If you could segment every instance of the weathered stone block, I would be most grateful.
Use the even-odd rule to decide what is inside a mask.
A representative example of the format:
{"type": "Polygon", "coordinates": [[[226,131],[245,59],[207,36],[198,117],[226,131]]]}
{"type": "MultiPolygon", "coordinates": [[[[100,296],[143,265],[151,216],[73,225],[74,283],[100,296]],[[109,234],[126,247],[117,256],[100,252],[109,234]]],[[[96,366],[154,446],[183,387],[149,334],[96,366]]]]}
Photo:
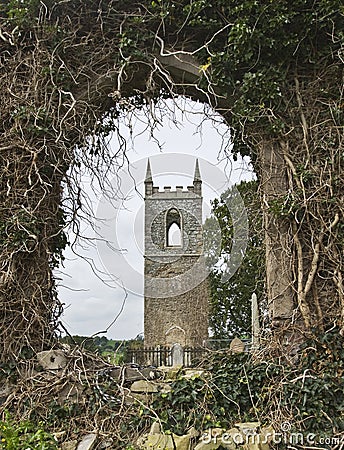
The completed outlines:
{"type": "Polygon", "coordinates": [[[235,426],[245,435],[251,434],[255,432],[257,432],[257,430],[260,426],[260,422],[245,422],[241,423],[236,423],[235,426]]]}
{"type": "Polygon", "coordinates": [[[127,406],[133,405],[138,403],[142,404],[148,404],[146,403],[150,401],[149,400],[148,396],[152,394],[146,393],[137,393],[129,391],[127,392],[125,392],[125,394],[124,401],[127,406]]]}
{"type": "Polygon", "coordinates": [[[165,375],[164,378],[166,380],[176,380],[181,373],[181,367],[174,368],[163,366],[165,367],[159,367],[159,371],[160,371],[165,375]]]}
{"type": "Polygon", "coordinates": [[[240,353],[244,352],[245,348],[245,344],[238,338],[237,337],[233,339],[230,344],[230,351],[234,353],[240,353]]]}
{"type": "Polygon", "coordinates": [[[56,370],[65,368],[67,366],[68,360],[66,356],[62,350],[47,350],[49,351],[44,351],[37,353],[36,357],[37,357],[38,364],[42,366],[46,370],[56,370]]]}
{"type": "Polygon", "coordinates": [[[138,380],[133,383],[130,390],[135,393],[158,393],[159,391],[159,386],[155,383],[145,380],[138,380]]]}
{"type": "Polygon", "coordinates": [[[141,369],[128,367],[118,368],[112,369],[109,373],[110,376],[115,379],[120,380],[124,379],[124,381],[128,381],[147,380],[145,379],[152,380],[158,377],[157,371],[151,368],[145,368],[141,369]]]}
{"type": "Polygon", "coordinates": [[[191,438],[195,438],[199,436],[200,434],[200,432],[199,431],[194,428],[196,427],[191,427],[188,431],[188,433],[187,433],[190,437],[191,438]]]}
{"type": "Polygon", "coordinates": [[[60,405],[63,405],[67,400],[71,403],[78,403],[80,399],[81,394],[84,392],[85,388],[82,384],[68,383],[66,383],[58,394],[58,401],[60,405]]]}
{"type": "Polygon", "coordinates": [[[151,434],[147,435],[147,439],[141,448],[145,450],[190,450],[190,435],[178,436],[173,434],[171,435],[167,435],[160,433],[158,434],[151,434]]]}
{"type": "Polygon", "coordinates": [[[205,440],[200,442],[199,442],[194,449],[195,450],[216,450],[220,447],[221,443],[221,441],[220,440],[207,442],[209,441],[205,440]]]}
{"type": "Polygon", "coordinates": [[[159,422],[154,422],[151,427],[149,435],[150,434],[160,434],[161,432],[161,427],[159,422]]]}
{"type": "Polygon", "coordinates": [[[170,385],[166,383],[159,383],[159,389],[161,393],[168,393],[172,391],[172,389],[170,385]]]}
{"type": "Polygon", "coordinates": [[[98,448],[97,449],[97,450],[114,449],[115,447],[113,439],[110,438],[110,439],[103,441],[100,443],[98,448]]]}
{"type": "Polygon", "coordinates": [[[77,448],[77,440],[71,440],[73,441],[69,441],[62,443],[61,448],[61,450],[76,450],[77,448]]]}

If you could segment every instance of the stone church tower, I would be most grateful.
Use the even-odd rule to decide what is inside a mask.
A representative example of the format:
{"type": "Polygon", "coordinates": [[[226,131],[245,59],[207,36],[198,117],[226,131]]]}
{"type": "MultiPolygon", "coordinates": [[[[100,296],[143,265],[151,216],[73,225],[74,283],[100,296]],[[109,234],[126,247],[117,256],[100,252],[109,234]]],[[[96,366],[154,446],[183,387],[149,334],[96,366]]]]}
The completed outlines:
{"type": "Polygon", "coordinates": [[[182,186],[176,186],[174,191],[169,186],[162,189],[153,185],[151,169],[148,160],[145,184],[145,258],[144,273],[145,277],[144,320],[144,331],[145,347],[155,347],[159,345],[171,346],[177,342],[183,346],[196,347],[202,346],[208,337],[209,289],[203,253],[202,210],[202,182],[199,169],[198,159],[196,163],[193,185],[184,190],[182,186]]]}

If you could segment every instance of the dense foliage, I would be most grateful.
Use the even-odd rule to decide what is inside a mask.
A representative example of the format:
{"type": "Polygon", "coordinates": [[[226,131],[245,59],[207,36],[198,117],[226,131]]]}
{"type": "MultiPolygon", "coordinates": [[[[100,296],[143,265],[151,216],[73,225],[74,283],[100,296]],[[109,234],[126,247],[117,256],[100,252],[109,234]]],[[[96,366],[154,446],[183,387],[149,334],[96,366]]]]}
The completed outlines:
{"type": "MultiPolygon", "coordinates": [[[[200,432],[212,428],[231,428],[238,422],[260,422],[261,426],[272,426],[277,434],[283,432],[288,440],[292,433],[303,433],[305,443],[308,435],[312,435],[315,442],[320,443],[321,438],[341,438],[344,425],[344,372],[342,362],[344,358],[344,338],[339,335],[338,329],[334,328],[331,332],[312,337],[301,345],[298,356],[293,357],[292,364],[282,357],[270,358],[262,352],[257,356],[248,353],[232,354],[228,351],[211,352],[202,363],[203,374],[196,371],[185,378],[181,369],[170,382],[171,390],[148,396],[138,396],[136,402],[127,389],[130,385],[122,382],[115,376],[111,376],[113,365],[103,365],[91,355],[74,350],[69,356],[70,360],[68,367],[57,373],[36,370],[33,378],[19,379],[17,370],[15,366],[8,372],[17,375],[11,382],[15,389],[8,399],[2,396],[13,417],[4,411],[0,427],[1,437],[0,448],[11,450],[31,448],[37,450],[55,450],[55,441],[47,430],[59,436],[59,443],[79,438],[84,433],[94,429],[102,431],[98,434],[106,440],[112,439],[116,449],[137,448],[136,441],[141,434],[148,432],[153,422],[159,421],[165,433],[185,434],[193,426],[200,432]],[[285,435],[282,428],[285,423],[289,424],[285,435]]],[[[2,367],[0,375],[3,386],[10,380],[2,367]]],[[[32,368],[35,363],[32,359],[29,365],[21,369],[32,368]]],[[[303,449],[300,441],[292,448],[303,449]]]]}
{"type": "MultiPolygon", "coordinates": [[[[295,78],[300,77],[301,83],[320,69],[325,74],[328,64],[338,64],[336,53],[342,51],[343,39],[343,7],[340,2],[323,0],[315,2],[310,0],[286,1],[267,1],[246,0],[241,2],[220,0],[210,2],[201,0],[193,2],[156,2],[156,7],[160,6],[168,33],[173,31],[177,22],[185,34],[192,36],[199,42],[208,42],[200,53],[203,57],[204,64],[202,68],[215,82],[217,89],[226,96],[233,105],[230,120],[237,132],[236,145],[240,145],[240,130],[247,131],[253,128],[265,129],[266,134],[277,136],[290,130],[290,125],[286,120],[288,115],[290,88],[294,89],[295,78]]],[[[338,96],[338,84],[334,83],[334,91],[322,91],[323,99],[331,100],[338,96]]],[[[190,40],[185,43],[186,48],[193,48],[195,43],[190,40]]],[[[342,114],[339,109],[335,114],[342,114]]]]}
{"type": "Polygon", "coordinates": [[[57,450],[58,448],[57,443],[52,434],[51,434],[46,431],[46,427],[44,423],[35,424],[27,420],[18,422],[17,420],[12,419],[9,413],[7,413],[5,420],[0,421],[0,450],[57,450]]]}
{"type": "Polygon", "coordinates": [[[212,263],[210,275],[211,297],[211,308],[210,325],[215,339],[221,339],[228,338],[234,335],[244,336],[251,333],[251,294],[256,293],[259,302],[263,310],[264,296],[264,282],[265,278],[264,267],[264,252],[262,226],[262,215],[260,206],[257,180],[248,182],[242,182],[233,189],[229,189],[218,199],[212,201],[212,216],[206,220],[204,228],[204,235],[206,247],[214,247],[216,243],[217,229],[212,222],[217,223],[221,234],[221,249],[213,255],[208,255],[212,263]],[[235,195],[242,198],[248,222],[248,230],[247,243],[243,260],[234,274],[224,281],[222,277],[231,261],[231,254],[234,228],[240,225],[240,218],[244,212],[239,207],[235,208],[236,204],[235,195]],[[232,206],[230,211],[227,205],[229,201],[232,206]]]}
{"type": "MultiPolygon", "coordinates": [[[[339,436],[344,426],[344,374],[341,362],[344,358],[343,339],[338,339],[338,329],[307,341],[302,347],[299,358],[291,366],[278,359],[267,362],[253,360],[249,354],[231,355],[219,352],[214,354],[208,362],[209,374],[204,376],[195,375],[192,379],[178,378],[172,385],[172,391],[168,394],[163,394],[153,402],[152,408],[161,421],[165,431],[180,434],[186,433],[189,428],[203,429],[223,427],[229,429],[237,422],[259,422],[263,425],[273,425],[276,433],[282,433],[281,424],[287,420],[290,425],[289,433],[301,433],[305,436],[309,433],[313,433],[317,441],[322,437],[331,437],[339,436]]],[[[140,425],[152,419],[151,410],[141,409],[140,425]]]]}

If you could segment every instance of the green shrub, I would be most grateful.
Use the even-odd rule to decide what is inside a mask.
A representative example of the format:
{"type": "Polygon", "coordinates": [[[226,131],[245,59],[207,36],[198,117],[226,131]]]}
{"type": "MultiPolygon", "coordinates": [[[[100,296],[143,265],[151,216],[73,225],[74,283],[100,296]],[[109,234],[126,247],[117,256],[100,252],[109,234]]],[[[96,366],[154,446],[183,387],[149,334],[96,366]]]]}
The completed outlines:
{"type": "Polygon", "coordinates": [[[43,429],[43,423],[35,424],[29,421],[24,421],[18,422],[11,418],[9,413],[7,413],[4,421],[0,421],[0,450],[57,450],[58,448],[54,437],[43,429]]]}

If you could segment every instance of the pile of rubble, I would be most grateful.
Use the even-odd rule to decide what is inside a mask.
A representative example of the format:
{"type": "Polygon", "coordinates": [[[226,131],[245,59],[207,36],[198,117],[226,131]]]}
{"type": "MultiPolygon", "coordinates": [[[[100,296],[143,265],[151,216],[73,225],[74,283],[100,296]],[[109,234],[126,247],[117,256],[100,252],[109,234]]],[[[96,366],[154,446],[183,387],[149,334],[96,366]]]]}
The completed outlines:
{"type": "Polygon", "coordinates": [[[137,441],[137,447],[143,450],[215,450],[219,448],[230,450],[269,450],[269,442],[273,440],[274,432],[272,428],[260,427],[260,423],[256,422],[248,423],[239,423],[229,430],[218,428],[210,429],[203,433],[192,428],[186,435],[180,436],[173,434],[164,434],[161,430],[159,423],[155,422],[152,426],[149,434],[144,435],[137,441]]]}
{"type": "MultiPolygon", "coordinates": [[[[40,352],[36,356],[36,361],[32,366],[26,377],[26,383],[31,383],[33,379],[43,381],[55,389],[49,391],[60,405],[73,404],[82,404],[90,391],[90,387],[97,390],[97,398],[104,404],[111,404],[116,403],[130,409],[132,405],[149,405],[156,395],[171,392],[171,383],[178,377],[190,378],[211,376],[206,371],[199,369],[191,369],[179,367],[140,367],[134,364],[121,366],[105,365],[97,367],[97,361],[93,361],[90,367],[81,371],[80,367],[84,365],[84,360],[80,366],[80,355],[71,354],[66,350],[59,349],[40,352]]],[[[261,427],[259,423],[239,423],[229,430],[217,428],[209,430],[197,430],[192,428],[183,436],[164,432],[159,421],[152,424],[150,432],[139,437],[133,436],[131,449],[150,450],[214,450],[218,449],[267,450],[273,437],[273,429],[261,427]]],[[[81,428],[88,431],[78,436],[63,429],[55,434],[60,450],[115,450],[119,448],[115,435],[109,433],[103,434],[91,420],[88,427],[81,428]]],[[[7,391],[6,396],[5,407],[9,397],[7,391]]],[[[16,386],[13,387],[18,390],[24,392],[16,386]]]]}

